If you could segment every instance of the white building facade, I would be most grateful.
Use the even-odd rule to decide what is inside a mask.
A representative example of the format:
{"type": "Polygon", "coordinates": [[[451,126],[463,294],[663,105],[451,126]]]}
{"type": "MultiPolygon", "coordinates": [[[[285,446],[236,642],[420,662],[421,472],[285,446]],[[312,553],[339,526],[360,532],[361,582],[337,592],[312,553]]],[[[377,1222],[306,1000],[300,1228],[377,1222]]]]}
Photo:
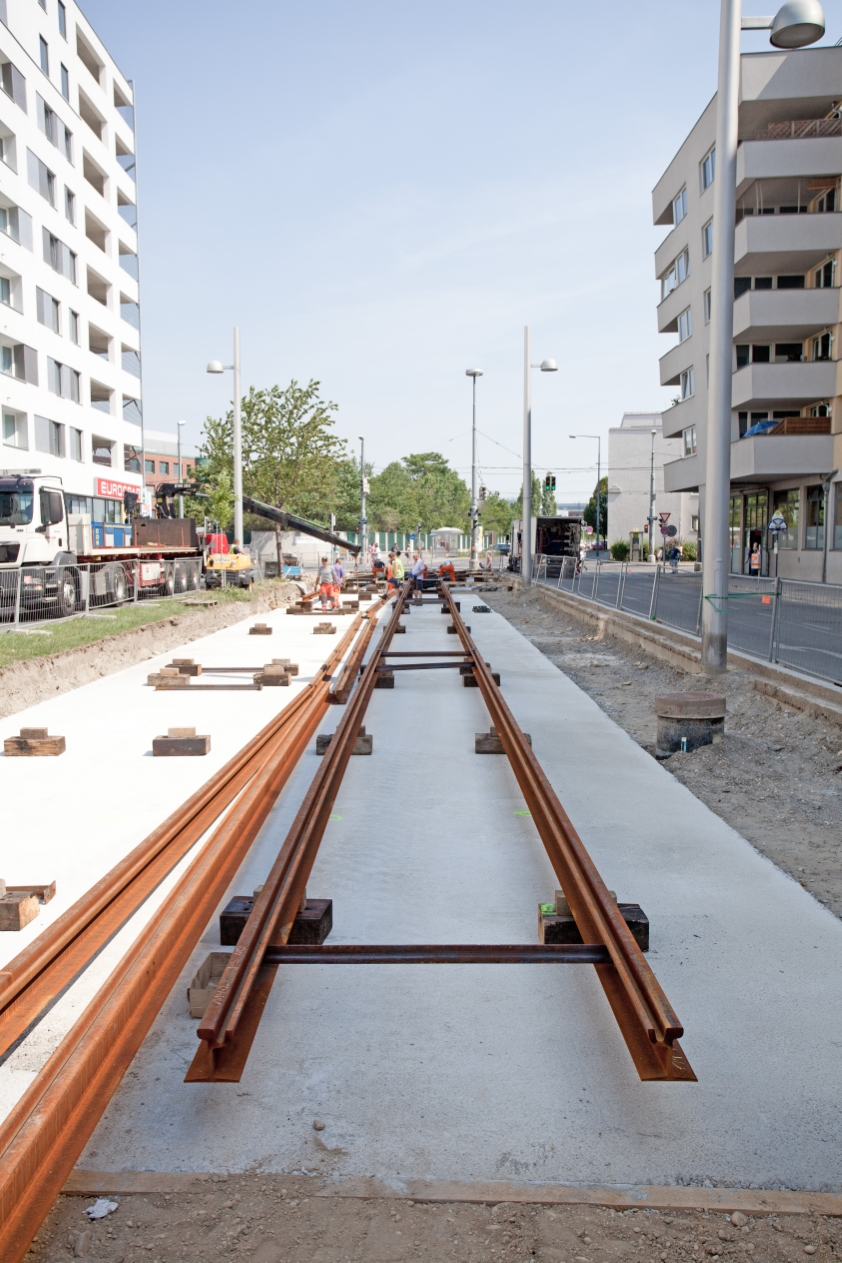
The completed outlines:
{"type": "Polygon", "coordinates": [[[59,477],[73,501],[70,511],[89,512],[95,520],[120,521],[124,491],[141,492],[140,411],[140,327],[133,91],[73,0],[0,0],[0,405],[2,409],[2,469],[36,468],[59,477]]]}
{"type": "Polygon", "coordinates": [[[676,541],[697,543],[699,523],[699,495],[693,491],[665,491],[664,466],[678,459],[681,453],[681,440],[664,437],[661,412],[649,413],[625,413],[618,427],[609,428],[608,436],[608,542],[623,541],[628,543],[632,532],[639,532],[645,541],[650,507],[650,489],[654,430],[654,473],[656,546],[660,547],[663,541],[658,531],[658,513],[669,513],[668,525],[676,527],[676,541]]]}
{"type": "Polygon", "coordinates": [[[704,522],[711,262],[714,235],[721,230],[735,233],[735,263],[731,439],[731,570],[746,573],[750,551],[760,545],[764,575],[774,571],[767,525],[774,512],[783,515],[788,529],[779,536],[778,573],[785,578],[842,583],[842,385],[839,362],[842,237],[842,47],[745,54],[741,57],[735,225],[718,226],[714,221],[716,98],[710,102],[653,191],[653,220],[670,228],[654,257],[659,287],[658,330],[678,337],[660,361],[660,384],[675,388],[675,405],[663,413],[664,435],[680,440],[681,455],[665,467],[666,488],[671,491],[698,490],[704,522]]]}

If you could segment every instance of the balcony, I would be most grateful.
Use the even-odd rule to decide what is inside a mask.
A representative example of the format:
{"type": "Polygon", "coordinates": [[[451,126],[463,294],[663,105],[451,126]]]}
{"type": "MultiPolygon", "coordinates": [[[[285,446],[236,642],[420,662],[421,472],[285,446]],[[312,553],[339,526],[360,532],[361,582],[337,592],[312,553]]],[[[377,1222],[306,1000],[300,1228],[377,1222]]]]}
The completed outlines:
{"type": "Polygon", "coordinates": [[[664,491],[669,493],[698,490],[700,483],[705,481],[705,464],[702,454],[698,453],[694,456],[666,463],[663,468],[664,478],[664,491]]]}
{"type": "Polygon", "coordinates": [[[706,416],[706,407],[698,393],[666,409],[661,414],[663,438],[674,438],[680,435],[684,429],[694,425],[698,427],[703,424],[706,416]]]}
{"type": "Polygon", "coordinates": [[[842,247],[842,213],[832,212],[817,214],[748,216],[737,225],[735,231],[735,275],[742,276],[778,274],[802,275],[829,255],[842,247]]]}
{"type": "Polygon", "coordinates": [[[837,361],[817,361],[797,363],[754,363],[739,370],[732,376],[732,409],[773,410],[784,407],[799,408],[810,403],[834,397],[837,393],[837,361]]]}
{"type": "Polygon", "coordinates": [[[660,333],[677,332],[677,317],[691,302],[690,287],[686,280],[664,298],[657,307],[657,326],[660,333]]]}
{"type": "Polygon", "coordinates": [[[842,171],[842,136],[807,138],[754,139],[743,141],[737,150],[737,197],[742,196],[755,180],[782,179],[819,177],[837,175],[842,171]]]}
{"type": "Polygon", "coordinates": [[[734,442],[731,447],[731,482],[753,482],[786,477],[814,476],[825,475],[833,469],[833,435],[757,435],[734,442]]]}
{"type": "MultiPolygon", "coordinates": [[[[671,349],[659,360],[660,382],[661,386],[678,386],[681,372],[694,365],[694,341],[692,336],[671,349]]],[[[704,348],[698,347],[701,352],[704,348]]]]}
{"type": "Polygon", "coordinates": [[[840,319],[840,295],[842,291],[838,288],[795,290],[751,290],[742,295],[734,304],[734,341],[739,342],[772,342],[803,341],[812,334],[838,323],[840,319]]]}

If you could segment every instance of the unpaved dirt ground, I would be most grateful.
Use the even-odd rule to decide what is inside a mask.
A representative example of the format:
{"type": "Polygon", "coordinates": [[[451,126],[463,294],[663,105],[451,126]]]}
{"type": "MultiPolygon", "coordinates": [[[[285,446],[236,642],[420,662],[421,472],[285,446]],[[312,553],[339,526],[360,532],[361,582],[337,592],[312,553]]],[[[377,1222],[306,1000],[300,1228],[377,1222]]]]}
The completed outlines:
{"type": "MultiPolygon", "coordinates": [[[[40,702],[199,638],[255,614],[285,606],[299,597],[299,589],[292,583],[271,581],[242,594],[240,600],[215,602],[206,608],[173,601],[171,614],[139,627],[55,654],[46,654],[10,665],[0,670],[0,718],[12,715],[40,702]]],[[[212,593],[197,593],[190,596],[191,601],[215,601],[212,593]]]]}
{"type": "Polygon", "coordinates": [[[731,668],[713,683],[706,677],[683,671],[609,637],[596,640],[577,622],[560,611],[545,609],[534,592],[527,594],[502,586],[484,597],[643,747],[654,757],[656,726],[654,697],[668,692],[708,690],[727,694],[726,734],[720,742],[692,753],[674,755],[662,765],[721,817],[837,915],[842,917],[842,730],[837,725],[780,703],[756,691],[752,674],[731,668]]]}
{"type": "Polygon", "coordinates": [[[818,1216],[794,1215],[758,1218],[703,1212],[616,1211],[590,1206],[528,1206],[517,1204],[414,1203],[403,1199],[364,1199],[317,1196],[322,1181],[316,1178],[249,1175],[229,1178],[211,1177],[205,1192],[115,1197],[119,1209],[90,1225],[83,1212],[94,1200],[66,1196],[56,1202],[30,1253],[47,1263],[79,1257],[122,1263],[168,1263],[182,1259],[210,1262],[235,1257],[251,1258],[257,1263],[401,1263],[405,1260],[425,1260],[431,1263],[599,1263],[632,1259],[644,1263],[666,1263],[731,1257],[761,1263],[805,1263],[811,1256],[827,1261],[842,1252],[842,1227],[838,1220],[818,1216]]]}

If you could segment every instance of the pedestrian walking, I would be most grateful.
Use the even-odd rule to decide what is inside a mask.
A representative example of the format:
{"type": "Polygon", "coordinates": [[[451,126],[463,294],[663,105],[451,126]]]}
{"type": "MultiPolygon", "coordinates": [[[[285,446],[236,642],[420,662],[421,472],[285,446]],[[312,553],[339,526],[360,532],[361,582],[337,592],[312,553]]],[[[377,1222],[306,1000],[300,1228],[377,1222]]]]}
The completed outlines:
{"type": "Polygon", "coordinates": [[[674,544],[670,548],[668,556],[672,574],[678,574],[678,565],[681,555],[680,549],[674,544]]]}
{"type": "Polygon", "coordinates": [[[414,586],[414,598],[420,602],[423,584],[423,580],[426,574],[426,564],[420,554],[416,552],[411,570],[411,574],[414,586]]]}
{"type": "Polygon", "coordinates": [[[334,568],[329,563],[328,556],[322,557],[317,579],[322,610],[330,608],[338,608],[338,602],[336,595],[334,568]]]}
{"type": "Polygon", "coordinates": [[[405,569],[401,557],[400,552],[396,552],[393,556],[391,564],[391,569],[390,586],[395,589],[401,586],[405,577],[405,569]]]}
{"type": "Polygon", "coordinates": [[[755,577],[759,577],[762,562],[760,546],[756,541],[752,549],[749,560],[749,567],[751,576],[755,577]]]}

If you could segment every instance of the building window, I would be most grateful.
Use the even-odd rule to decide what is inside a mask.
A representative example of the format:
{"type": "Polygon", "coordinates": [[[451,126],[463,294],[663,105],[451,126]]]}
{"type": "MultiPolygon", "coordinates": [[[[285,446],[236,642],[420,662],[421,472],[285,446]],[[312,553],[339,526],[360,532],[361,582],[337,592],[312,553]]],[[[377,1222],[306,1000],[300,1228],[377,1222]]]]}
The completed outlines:
{"type": "Polygon", "coordinates": [[[806,524],[804,548],[808,550],[824,550],[824,492],[822,484],[806,487],[806,524]]]}
{"type": "Polygon", "coordinates": [[[92,459],[94,464],[112,467],[113,461],[113,449],[114,445],[112,441],[94,436],[92,439],[92,459]]]}
{"type": "Polygon", "coordinates": [[[27,168],[29,184],[35,189],[55,208],[55,192],[56,180],[55,176],[47,167],[31,150],[27,149],[27,168]]]}
{"type": "MultiPolygon", "coordinates": [[[[777,280],[777,289],[801,289],[805,288],[805,279],[804,275],[778,275],[777,280]]],[[[756,278],[755,283],[755,288],[761,288],[757,282],[760,278],[756,278]]],[[[763,287],[764,288],[771,288],[771,284],[763,287]]],[[[767,279],[771,281],[771,278],[763,278],[767,279]]]]}
{"type": "Polygon", "coordinates": [[[150,474],[155,474],[155,461],[153,460],[146,459],[144,463],[145,473],[150,474]]]}
{"type": "Polygon", "coordinates": [[[65,211],[66,217],[70,223],[75,225],[75,194],[65,186],[65,211]]]}
{"type": "Polygon", "coordinates": [[[702,235],[703,257],[707,257],[712,253],[713,245],[713,228],[712,219],[702,228],[702,235]]]}
{"type": "Polygon", "coordinates": [[[159,472],[165,475],[169,475],[170,469],[169,462],[165,461],[159,461],[159,472]]]}
{"type": "Polygon", "coordinates": [[[57,334],[61,334],[61,310],[59,301],[40,288],[36,286],[36,306],[38,322],[53,330],[57,334]]]}
{"type": "Polygon", "coordinates": [[[838,482],[834,484],[835,490],[834,529],[834,539],[833,543],[834,549],[842,549],[842,482],[838,482]]]}
{"type": "Polygon", "coordinates": [[[678,327],[679,342],[681,343],[687,340],[692,334],[692,325],[691,308],[689,307],[679,314],[677,323],[678,327]]]}
{"type": "Polygon", "coordinates": [[[799,530],[800,490],[797,488],[773,492],[773,511],[781,514],[786,523],[786,530],[778,532],[777,537],[779,549],[797,550],[799,546],[799,530]]]}
{"type": "Polygon", "coordinates": [[[80,462],[83,462],[83,449],[82,445],[83,439],[83,431],[70,426],[69,431],[69,449],[70,459],[80,462]]]}
{"type": "Polygon", "coordinates": [[[711,185],[715,177],[715,146],[709,152],[702,161],[701,168],[702,189],[705,190],[711,185]]]}
{"type": "Polygon", "coordinates": [[[680,397],[682,401],[694,396],[694,369],[691,367],[680,374],[680,397]]]}
{"type": "Polygon", "coordinates": [[[40,58],[40,66],[45,75],[49,76],[49,53],[47,43],[43,36],[39,36],[40,58]]]}
{"type": "Polygon", "coordinates": [[[672,264],[668,272],[662,279],[662,300],[687,278],[690,270],[689,259],[689,251],[685,249],[672,264]]]}
{"type": "Polygon", "coordinates": [[[684,430],[682,434],[683,442],[683,458],[693,456],[697,453],[696,432],[696,427],[692,426],[684,430]]]}
{"type": "Polygon", "coordinates": [[[771,357],[771,347],[768,345],[760,345],[756,344],[752,346],[752,363],[770,363],[771,357]]]}
{"type": "Polygon", "coordinates": [[[66,453],[65,440],[65,427],[49,419],[36,415],[34,419],[35,423],[35,446],[37,450],[56,456],[64,458],[66,453]]]}
{"type": "Polygon", "coordinates": [[[52,393],[79,403],[81,394],[80,387],[80,374],[81,373],[48,357],[47,362],[48,388],[52,393]]]}
{"type": "Polygon", "coordinates": [[[691,531],[695,533],[699,533],[699,515],[691,515],[691,531]]]}
{"type": "Polygon", "coordinates": [[[8,207],[0,207],[0,231],[7,235],[17,242],[20,242],[19,212],[17,207],[12,206],[8,207]]]}
{"type": "Polygon", "coordinates": [[[835,283],[835,260],[831,259],[822,264],[813,274],[814,287],[819,288],[826,288],[833,287],[835,283]]]}
{"type": "Polygon", "coordinates": [[[74,160],[73,157],[73,134],[65,125],[64,130],[64,147],[67,160],[72,164],[74,160]]]}
{"type": "Polygon", "coordinates": [[[61,92],[63,97],[69,102],[70,98],[70,90],[69,73],[67,67],[63,64],[61,64],[61,92]]]}
{"type": "Polygon", "coordinates": [[[830,331],[827,331],[812,340],[812,358],[814,361],[823,360],[830,360],[832,357],[832,335],[830,331]]]}
{"type": "Polygon", "coordinates": [[[28,450],[28,432],[26,417],[4,412],[3,417],[3,444],[20,450],[28,450]]]}
{"type": "Polygon", "coordinates": [[[72,310],[69,310],[69,336],[72,342],[79,345],[79,314],[72,310]]]}
{"type": "Polygon", "coordinates": [[[55,145],[57,142],[57,122],[55,113],[44,101],[37,93],[36,100],[38,119],[40,128],[48,140],[55,145]]]}
{"type": "Polygon", "coordinates": [[[711,289],[704,290],[703,301],[704,320],[705,324],[709,323],[711,318],[711,289]]]}
{"type": "Polygon", "coordinates": [[[60,35],[67,40],[67,29],[66,8],[62,0],[58,0],[58,24],[60,35]]]}
{"type": "Polygon", "coordinates": [[[687,195],[685,186],[673,201],[673,221],[675,225],[681,222],[687,213],[687,195]]]}
{"type": "Polygon", "coordinates": [[[823,402],[811,406],[809,410],[809,415],[812,417],[827,417],[832,415],[832,408],[829,402],[823,402]]]}

